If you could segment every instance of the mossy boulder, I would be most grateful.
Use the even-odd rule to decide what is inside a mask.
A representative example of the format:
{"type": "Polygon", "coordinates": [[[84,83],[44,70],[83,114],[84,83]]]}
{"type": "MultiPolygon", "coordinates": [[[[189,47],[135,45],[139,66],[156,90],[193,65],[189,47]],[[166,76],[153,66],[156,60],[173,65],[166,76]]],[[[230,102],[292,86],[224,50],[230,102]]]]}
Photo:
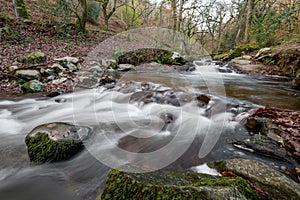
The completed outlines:
{"type": "Polygon", "coordinates": [[[32,93],[39,92],[43,92],[45,87],[44,84],[36,80],[31,80],[31,81],[24,83],[21,87],[24,92],[32,93]]]}
{"type": "Polygon", "coordinates": [[[293,86],[295,89],[300,90],[300,75],[299,75],[293,79],[293,86]]]}
{"type": "Polygon", "coordinates": [[[231,50],[227,53],[218,54],[212,55],[213,59],[218,60],[222,60],[226,61],[231,60],[237,57],[239,57],[252,52],[259,49],[257,48],[259,47],[248,44],[248,45],[241,46],[237,46],[237,47],[231,50]]]}
{"type": "Polygon", "coordinates": [[[89,133],[89,129],[82,127],[77,127],[73,125],[65,123],[51,123],[39,126],[34,129],[26,136],[25,141],[28,149],[28,153],[30,160],[34,163],[53,162],[58,161],[65,160],[70,158],[83,149],[84,146],[82,141],[89,133]],[[79,133],[85,133],[84,135],[80,136],[79,133]],[[81,131],[78,130],[81,129],[81,131]]]}
{"type": "Polygon", "coordinates": [[[223,161],[214,162],[209,164],[211,167],[215,167],[221,172],[226,171],[230,171],[252,182],[255,187],[259,189],[265,193],[265,199],[284,199],[288,200],[295,199],[300,199],[300,186],[295,182],[291,179],[280,173],[271,168],[265,164],[258,161],[252,160],[242,159],[234,159],[223,161]]]}
{"type": "Polygon", "coordinates": [[[131,173],[125,172],[115,169],[113,169],[107,177],[106,185],[102,194],[101,199],[177,199],[233,199],[259,199],[260,197],[248,184],[242,177],[229,177],[213,176],[191,172],[173,172],[160,170],[146,173],[131,173]]]}
{"type": "Polygon", "coordinates": [[[175,65],[182,65],[186,63],[187,61],[182,57],[177,55],[179,54],[177,53],[161,49],[143,48],[145,49],[140,49],[133,51],[128,52],[122,55],[117,58],[117,63],[120,64],[127,64],[138,65],[145,62],[157,62],[162,64],[175,65]]]}
{"type": "Polygon", "coordinates": [[[44,63],[46,61],[46,57],[44,53],[40,52],[33,52],[29,54],[25,57],[19,57],[17,58],[18,62],[23,63],[33,64],[44,63]]]}

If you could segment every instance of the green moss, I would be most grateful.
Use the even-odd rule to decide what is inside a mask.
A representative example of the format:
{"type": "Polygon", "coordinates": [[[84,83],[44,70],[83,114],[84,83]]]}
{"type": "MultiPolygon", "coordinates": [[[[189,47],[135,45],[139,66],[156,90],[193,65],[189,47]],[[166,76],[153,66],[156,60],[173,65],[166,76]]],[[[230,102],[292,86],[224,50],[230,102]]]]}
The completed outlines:
{"type": "Polygon", "coordinates": [[[207,199],[208,195],[208,191],[199,189],[200,187],[228,187],[233,186],[237,188],[241,194],[245,196],[248,199],[260,199],[260,197],[248,184],[246,180],[240,177],[218,177],[191,172],[183,173],[175,172],[159,171],[143,174],[136,174],[123,172],[115,169],[107,176],[106,185],[102,194],[101,199],[207,199]]]}
{"type": "Polygon", "coordinates": [[[26,136],[25,141],[25,142],[28,148],[28,154],[31,161],[35,163],[41,163],[51,161],[57,161],[64,160],[69,158],[82,149],[83,145],[81,142],[77,142],[73,140],[69,142],[65,142],[59,141],[59,142],[51,140],[50,139],[47,133],[42,133],[38,132],[34,137],[28,136],[26,136]]]}
{"type": "Polygon", "coordinates": [[[27,56],[25,60],[26,63],[36,64],[37,63],[42,63],[46,61],[46,55],[45,57],[44,53],[40,52],[33,52],[28,55],[27,56]]]}
{"type": "Polygon", "coordinates": [[[193,184],[193,186],[197,187],[202,186],[212,186],[210,187],[219,186],[234,186],[238,189],[240,193],[248,199],[260,199],[260,197],[249,185],[246,180],[240,177],[220,177],[218,178],[213,179],[211,178],[203,178],[198,182],[193,184]]]}
{"type": "Polygon", "coordinates": [[[300,75],[298,75],[293,81],[293,87],[298,90],[300,90],[300,75]]]}
{"type": "Polygon", "coordinates": [[[258,46],[250,45],[252,44],[246,44],[248,45],[238,46],[235,48],[226,53],[219,54],[213,55],[213,59],[220,60],[225,60],[223,61],[230,60],[231,60],[237,57],[239,57],[245,54],[250,53],[256,50],[258,50],[258,46]]]}
{"type": "Polygon", "coordinates": [[[36,92],[40,92],[44,91],[44,87],[45,87],[42,83],[36,80],[31,80],[31,81],[24,83],[21,87],[24,92],[34,93],[36,92]]]}
{"type": "Polygon", "coordinates": [[[161,186],[147,185],[133,179],[127,174],[118,170],[114,169],[107,177],[107,183],[101,197],[101,199],[143,199],[150,199],[148,200],[157,199],[205,199],[206,193],[202,191],[199,191],[195,188],[167,186],[161,186]]]}
{"type": "Polygon", "coordinates": [[[172,58],[173,54],[173,52],[161,49],[157,49],[145,48],[146,49],[141,49],[125,53],[117,58],[117,63],[120,64],[130,64],[137,65],[141,63],[148,62],[157,62],[162,64],[177,65],[181,65],[186,63],[186,60],[181,57],[174,59],[172,58]]]}
{"type": "Polygon", "coordinates": [[[220,54],[212,55],[212,58],[215,60],[228,60],[229,56],[229,54],[227,53],[222,53],[224,54],[220,54]]]}

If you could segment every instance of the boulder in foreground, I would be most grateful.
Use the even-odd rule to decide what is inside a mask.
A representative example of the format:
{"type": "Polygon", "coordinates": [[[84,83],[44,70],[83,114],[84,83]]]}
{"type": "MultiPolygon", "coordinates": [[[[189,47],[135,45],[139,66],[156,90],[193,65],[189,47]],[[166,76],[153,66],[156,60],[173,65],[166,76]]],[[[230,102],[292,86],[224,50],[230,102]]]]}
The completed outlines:
{"type": "Polygon", "coordinates": [[[25,140],[28,150],[28,154],[31,161],[35,163],[51,162],[65,160],[71,157],[83,149],[83,145],[82,138],[87,136],[89,132],[88,128],[81,127],[77,127],[66,123],[50,123],[39,126],[34,129],[26,136],[25,140]]]}
{"type": "Polygon", "coordinates": [[[182,173],[178,172],[162,171],[163,170],[147,173],[129,173],[113,169],[107,177],[107,182],[101,197],[102,200],[109,199],[185,199],[189,200],[194,199],[260,199],[260,196],[249,185],[246,180],[240,177],[229,177],[213,176],[191,172],[182,173]]]}

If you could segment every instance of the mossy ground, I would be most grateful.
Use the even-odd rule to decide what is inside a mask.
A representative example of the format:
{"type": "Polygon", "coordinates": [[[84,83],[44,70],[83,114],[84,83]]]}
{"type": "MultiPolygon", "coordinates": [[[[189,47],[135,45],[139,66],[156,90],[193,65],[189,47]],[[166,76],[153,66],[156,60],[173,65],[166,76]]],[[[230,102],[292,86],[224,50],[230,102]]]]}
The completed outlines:
{"type": "Polygon", "coordinates": [[[35,163],[39,163],[57,161],[65,160],[69,158],[78,152],[83,148],[83,144],[81,142],[77,142],[73,140],[70,142],[58,142],[54,141],[49,138],[47,133],[42,133],[38,132],[34,137],[26,136],[25,141],[26,144],[28,148],[28,154],[31,161],[35,163]]]}

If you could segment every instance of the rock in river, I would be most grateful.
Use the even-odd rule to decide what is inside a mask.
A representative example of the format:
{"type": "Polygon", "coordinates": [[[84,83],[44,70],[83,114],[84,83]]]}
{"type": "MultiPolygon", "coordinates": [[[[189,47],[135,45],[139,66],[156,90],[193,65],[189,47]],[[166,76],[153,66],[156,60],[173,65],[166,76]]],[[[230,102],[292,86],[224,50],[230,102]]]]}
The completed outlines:
{"type": "MultiPolygon", "coordinates": [[[[260,197],[248,184],[245,179],[237,176],[235,177],[228,177],[214,176],[191,172],[173,172],[160,170],[152,172],[142,173],[129,173],[113,169],[107,177],[106,185],[101,197],[102,200],[109,199],[188,199],[186,200],[196,199],[259,199],[260,197]]],[[[143,169],[138,169],[139,172],[143,172],[143,169]]]]}
{"type": "Polygon", "coordinates": [[[51,162],[55,161],[59,161],[67,159],[71,157],[77,153],[83,148],[83,144],[82,140],[87,137],[90,132],[88,128],[84,127],[78,127],[70,124],[64,123],[50,123],[41,125],[35,128],[26,136],[25,140],[28,150],[28,154],[31,161],[35,163],[51,162]]]}
{"type": "Polygon", "coordinates": [[[295,199],[300,199],[300,186],[295,182],[284,175],[278,172],[266,165],[258,161],[253,160],[239,159],[234,159],[230,160],[217,162],[209,166],[213,166],[219,165],[219,171],[228,171],[233,172],[238,175],[250,181],[255,187],[259,189],[265,193],[265,199],[284,199],[288,200],[295,199]]]}

